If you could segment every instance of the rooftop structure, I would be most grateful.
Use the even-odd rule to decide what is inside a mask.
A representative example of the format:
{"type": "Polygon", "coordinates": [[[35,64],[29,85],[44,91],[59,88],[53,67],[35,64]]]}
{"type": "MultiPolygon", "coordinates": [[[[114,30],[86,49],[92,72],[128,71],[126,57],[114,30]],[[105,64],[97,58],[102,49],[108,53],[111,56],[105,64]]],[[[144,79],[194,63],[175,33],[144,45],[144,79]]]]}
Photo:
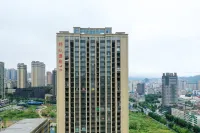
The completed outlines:
{"type": "Polygon", "coordinates": [[[20,133],[40,133],[42,131],[46,132],[49,131],[49,121],[47,119],[41,118],[37,118],[33,119],[24,119],[20,121],[19,121],[16,123],[7,128],[3,131],[0,133],[17,133],[15,132],[20,133]]]}

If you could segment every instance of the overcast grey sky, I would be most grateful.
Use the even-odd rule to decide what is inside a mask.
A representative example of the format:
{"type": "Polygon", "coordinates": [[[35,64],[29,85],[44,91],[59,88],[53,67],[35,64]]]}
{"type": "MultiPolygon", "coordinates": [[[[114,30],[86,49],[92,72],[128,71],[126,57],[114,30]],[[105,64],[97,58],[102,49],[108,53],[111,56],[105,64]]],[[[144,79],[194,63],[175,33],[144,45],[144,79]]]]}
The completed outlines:
{"type": "Polygon", "coordinates": [[[191,75],[200,74],[200,0],[97,0],[16,0],[0,0],[0,61],[4,61],[6,68],[16,68],[18,62],[28,64],[28,71],[30,71],[30,67],[31,61],[36,60],[43,61],[46,65],[46,70],[51,70],[55,68],[56,56],[55,52],[56,44],[56,32],[63,30],[68,30],[72,32],[74,26],[87,27],[113,27],[113,31],[126,31],[129,35],[129,76],[161,76],[161,72],[176,72],[180,75],[191,75]]]}

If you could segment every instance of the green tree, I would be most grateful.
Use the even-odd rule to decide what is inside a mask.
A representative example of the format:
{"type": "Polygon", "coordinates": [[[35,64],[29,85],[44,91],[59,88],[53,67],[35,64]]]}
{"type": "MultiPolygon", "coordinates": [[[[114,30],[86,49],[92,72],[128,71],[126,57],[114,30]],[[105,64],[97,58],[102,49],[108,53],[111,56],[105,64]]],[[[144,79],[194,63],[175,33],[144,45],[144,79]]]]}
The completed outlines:
{"type": "Polygon", "coordinates": [[[174,121],[174,116],[169,114],[166,114],[165,116],[168,121],[174,121]]]}
{"type": "Polygon", "coordinates": [[[200,132],[200,128],[198,126],[194,126],[193,129],[193,130],[195,133],[199,133],[200,132]]]}
{"type": "Polygon", "coordinates": [[[53,112],[51,112],[50,115],[51,118],[55,118],[56,116],[57,115],[53,112]]]}
{"type": "Polygon", "coordinates": [[[171,122],[167,125],[171,128],[173,128],[174,124],[175,123],[171,122]]]}

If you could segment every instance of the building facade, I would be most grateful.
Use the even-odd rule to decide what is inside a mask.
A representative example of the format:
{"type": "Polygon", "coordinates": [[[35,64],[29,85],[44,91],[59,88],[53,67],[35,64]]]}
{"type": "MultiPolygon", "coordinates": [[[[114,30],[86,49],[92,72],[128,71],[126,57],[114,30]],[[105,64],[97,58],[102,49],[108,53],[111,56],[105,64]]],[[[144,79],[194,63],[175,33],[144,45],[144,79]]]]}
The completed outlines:
{"type": "Polygon", "coordinates": [[[184,113],[185,115],[184,110],[182,110],[175,108],[171,108],[171,114],[176,117],[184,120],[184,113]]]}
{"type": "Polygon", "coordinates": [[[193,90],[197,90],[198,88],[198,83],[187,83],[187,88],[193,90]]]}
{"type": "Polygon", "coordinates": [[[200,126],[200,116],[198,110],[197,112],[192,110],[186,110],[174,108],[172,108],[172,115],[176,117],[184,120],[189,123],[193,126],[197,125],[195,126],[200,126]]]}
{"type": "Polygon", "coordinates": [[[55,68],[52,72],[52,81],[53,93],[52,91],[54,97],[55,96],[57,95],[57,72],[55,68]]]}
{"type": "Polygon", "coordinates": [[[176,73],[172,74],[174,73],[163,73],[162,80],[162,105],[164,106],[168,106],[172,105],[176,103],[178,99],[178,77],[176,73]]]}
{"type": "Polygon", "coordinates": [[[62,133],[75,133],[73,132],[81,133],[85,132],[96,133],[129,133],[128,114],[129,114],[128,107],[128,35],[123,32],[112,33],[112,28],[86,28],[74,27],[74,32],[70,33],[67,31],[57,33],[57,105],[57,132],[62,133]]]}
{"type": "Polygon", "coordinates": [[[140,95],[144,95],[145,93],[145,84],[143,83],[138,83],[137,86],[137,93],[140,95]]]}
{"type": "Polygon", "coordinates": [[[42,62],[36,61],[32,61],[31,66],[31,83],[32,87],[38,87],[45,86],[45,64],[42,62]]]}
{"type": "Polygon", "coordinates": [[[187,87],[187,81],[185,80],[180,79],[179,81],[178,79],[178,86],[179,90],[185,90],[187,87]]]}
{"type": "Polygon", "coordinates": [[[4,82],[4,62],[0,62],[0,99],[3,99],[5,97],[5,93],[4,82]]]}
{"type": "Polygon", "coordinates": [[[47,78],[47,85],[52,85],[52,73],[48,71],[46,74],[47,78]]]}
{"type": "Polygon", "coordinates": [[[17,80],[17,70],[13,68],[11,69],[6,69],[6,80],[17,80]]]}
{"type": "Polygon", "coordinates": [[[184,120],[190,123],[192,123],[190,124],[194,126],[197,125],[195,126],[200,126],[200,115],[198,115],[192,112],[188,111],[186,112],[185,112],[184,116],[184,120]]]}
{"type": "Polygon", "coordinates": [[[133,92],[132,93],[136,91],[137,87],[137,84],[141,81],[135,80],[129,80],[128,86],[129,88],[129,92],[133,92]]]}
{"type": "Polygon", "coordinates": [[[18,70],[17,71],[17,88],[26,88],[27,86],[27,65],[26,65],[23,63],[19,63],[17,66],[18,70]]]}

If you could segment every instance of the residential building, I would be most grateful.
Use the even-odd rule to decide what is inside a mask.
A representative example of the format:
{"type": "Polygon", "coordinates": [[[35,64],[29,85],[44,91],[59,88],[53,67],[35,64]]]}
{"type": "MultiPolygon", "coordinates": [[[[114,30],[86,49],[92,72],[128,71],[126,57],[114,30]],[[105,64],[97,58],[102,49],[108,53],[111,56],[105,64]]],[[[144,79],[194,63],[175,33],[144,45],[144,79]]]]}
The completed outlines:
{"type": "Polygon", "coordinates": [[[200,126],[200,115],[195,113],[191,111],[186,111],[188,112],[185,112],[184,116],[184,120],[190,123],[192,124],[190,125],[192,125],[195,126],[193,125],[200,126]]]}
{"type": "Polygon", "coordinates": [[[11,69],[7,69],[7,76],[8,80],[17,80],[17,70],[13,68],[11,69]]]}
{"type": "Polygon", "coordinates": [[[176,103],[178,99],[178,78],[177,73],[165,73],[167,74],[163,73],[162,80],[162,105],[164,106],[168,106],[172,105],[176,103]]]}
{"type": "Polygon", "coordinates": [[[200,90],[200,81],[198,81],[198,90],[200,90]]]}
{"type": "Polygon", "coordinates": [[[31,66],[31,83],[32,87],[38,87],[45,86],[45,64],[42,62],[36,61],[32,61],[31,66]]]}
{"type": "Polygon", "coordinates": [[[6,69],[5,71],[6,77],[5,75],[6,80],[17,80],[17,70],[13,68],[11,69],[6,69]]]}
{"type": "Polygon", "coordinates": [[[13,80],[8,80],[6,83],[6,84],[5,88],[10,89],[17,88],[17,81],[13,80]]]}
{"type": "Polygon", "coordinates": [[[17,75],[17,88],[26,88],[27,86],[27,65],[26,65],[23,63],[19,63],[17,67],[18,68],[17,75]]]}
{"type": "Polygon", "coordinates": [[[50,123],[48,119],[44,118],[35,118],[33,119],[25,119],[21,120],[10,126],[3,131],[0,132],[3,133],[16,133],[14,132],[23,133],[49,133],[50,131],[50,123]]]}
{"type": "Polygon", "coordinates": [[[29,71],[27,74],[27,80],[30,81],[31,81],[31,73],[29,71]]]}
{"type": "Polygon", "coordinates": [[[57,94],[57,72],[55,68],[52,72],[52,81],[53,93],[52,91],[53,96],[56,96],[57,94]]]}
{"type": "Polygon", "coordinates": [[[184,120],[184,110],[179,109],[175,108],[171,108],[171,114],[176,117],[184,120]]]}
{"type": "Polygon", "coordinates": [[[144,95],[145,93],[145,84],[143,83],[138,83],[137,86],[137,90],[136,90],[139,95],[144,95]]]}
{"type": "Polygon", "coordinates": [[[189,123],[191,123],[192,126],[200,126],[200,111],[198,110],[186,110],[178,108],[173,108],[171,109],[172,111],[172,115],[176,117],[184,120],[189,123]]]}
{"type": "Polygon", "coordinates": [[[46,74],[47,76],[47,85],[52,85],[52,73],[48,71],[46,74]]]}
{"type": "Polygon", "coordinates": [[[198,88],[198,83],[194,82],[196,83],[187,83],[187,88],[193,90],[197,90],[198,88]]]}
{"type": "Polygon", "coordinates": [[[7,80],[7,70],[8,69],[4,68],[4,80],[7,80]]]}
{"type": "Polygon", "coordinates": [[[137,84],[141,81],[135,80],[130,80],[128,84],[129,90],[129,92],[135,92],[137,88],[137,84]]]}
{"type": "Polygon", "coordinates": [[[128,107],[128,34],[121,32],[112,33],[112,28],[86,28],[74,27],[74,32],[72,33],[65,31],[60,31],[57,35],[57,89],[57,113],[57,132],[62,133],[86,132],[97,133],[129,133],[128,114],[129,114],[128,107]]]}
{"type": "Polygon", "coordinates": [[[187,87],[187,81],[185,80],[180,79],[179,81],[178,79],[178,86],[179,90],[185,90],[187,87]]]}
{"type": "Polygon", "coordinates": [[[1,99],[5,97],[5,93],[4,82],[4,62],[0,62],[0,99],[1,99]]]}

